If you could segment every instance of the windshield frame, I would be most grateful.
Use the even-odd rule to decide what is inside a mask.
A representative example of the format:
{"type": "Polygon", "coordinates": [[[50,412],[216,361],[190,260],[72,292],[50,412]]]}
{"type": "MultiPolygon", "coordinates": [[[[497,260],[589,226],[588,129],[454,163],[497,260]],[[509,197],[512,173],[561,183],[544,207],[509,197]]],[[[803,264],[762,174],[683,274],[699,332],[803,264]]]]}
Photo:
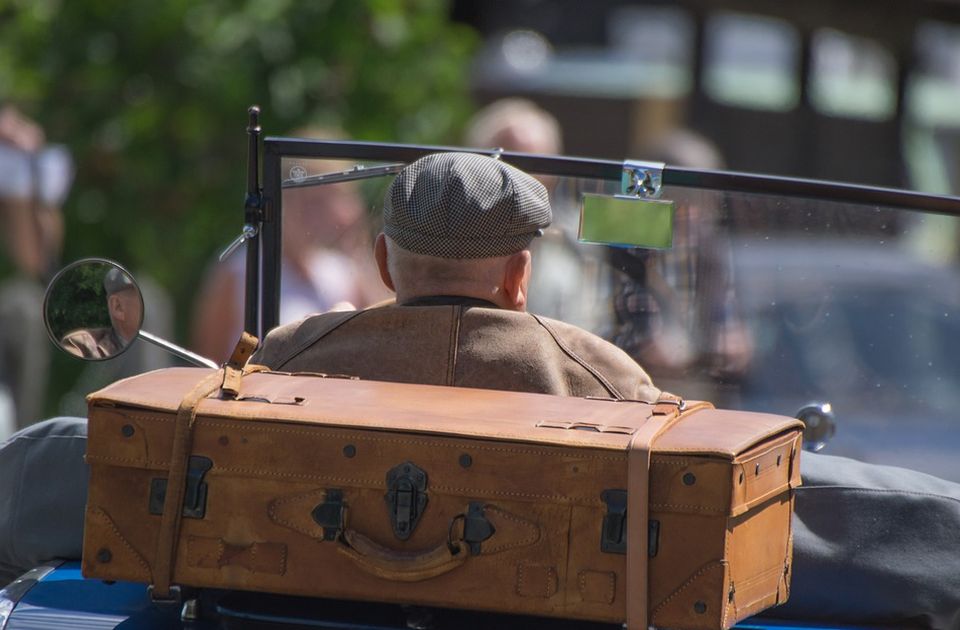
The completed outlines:
{"type": "MultiPolygon", "coordinates": [[[[258,231],[248,240],[245,329],[261,338],[279,323],[282,226],[282,206],[280,202],[283,185],[281,163],[283,158],[358,160],[397,163],[410,163],[428,154],[442,152],[472,152],[494,156],[522,170],[535,174],[617,181],[621,179],[626,163],[601,159],[519,153],[492,149],[371,142],[322,140],[271,136],[262,140],[263,169],[258,231]]],[[[927,212],[960,217],[960,198],[905,190],[817,180],[719,170],[684,168],[665,165],[662,174],[662,185],[844,202],[900,208],[910,211],[927,212]]],[[[245,221],[249,223],[249,210],[245,209],[245,221]]],[[[327,183],[319,180],[316,185],[327,183]]]]}

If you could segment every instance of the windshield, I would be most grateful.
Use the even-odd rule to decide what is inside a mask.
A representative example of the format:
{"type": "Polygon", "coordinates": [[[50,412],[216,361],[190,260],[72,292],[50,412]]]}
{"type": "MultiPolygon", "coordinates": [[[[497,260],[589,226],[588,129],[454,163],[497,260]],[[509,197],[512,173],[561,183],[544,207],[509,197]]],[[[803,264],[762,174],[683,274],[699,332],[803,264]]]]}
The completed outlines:
{"type": "MultiPolygon", "coordinates": [[[[716,406],[793,415],[807,403],[831,403],[839,428],[824,452],[918,469],[960,482],[955,450],[960,446],[960,269],[957,248],[960,226],[956,217],[907,209],[752,193],[664,185],[660,199],[674,201],[672,246],[660,250],[587,243],[577,240],[583,193],[620,195],[620,181],[537,175],[550,191],[554,223],[534,244],[529,310],[581,326],[617,345],[648,370],[657,386],[688,398],[713,401],[716,406]]],[[[281,324],[313,311],[371,305],[391,296],[379,281],[370,251],[379,226],[382,197],[393,176],[388,173],[350,182],[295,188],[295,182],[320,174],[384,165],[376,162],[283,159],[283,252],[280,304],[281,324]]]]}

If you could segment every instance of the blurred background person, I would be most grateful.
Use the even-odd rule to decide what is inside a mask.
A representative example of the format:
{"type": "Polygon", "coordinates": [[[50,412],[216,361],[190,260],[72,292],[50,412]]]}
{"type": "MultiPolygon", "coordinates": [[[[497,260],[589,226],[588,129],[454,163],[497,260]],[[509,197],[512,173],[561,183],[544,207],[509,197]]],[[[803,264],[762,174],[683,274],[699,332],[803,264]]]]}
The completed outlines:
{"type": "MultiPolygon", "coordinates": [[[[735,396],[735,385],[749,365],[753,347],[750,334],[740,312],[735,293],[730,245],[720,224],[720,197],[710,192],[698,191],[677,198],[673,228],[673,245],[668,249],[612,249],[611,263],[622,272],[614,282],[614,307],[617,319],[613,341],[647,369],[658,382],[682,384],[686,396],[719,400],[724,396],[735,396]],[[712,389],[693,394],[698,382],[712,389]],[[725,391],[716,391],[717,383],[734,386],[725,391]]],[[[661,161],[668,166],[711,169],[723,169],[723,161],[717,148],[704,137],[685,129],[676,129],[658,136],[638,151],[646,160],[661,161]]],[[[724,399],[723,403],[729,405],[733,400],[724,399]]]]}
{"type": "MultiPolygon", "coordinates": [[[[311,313],[360,308],[385,299],[390,295],[380,281],[373,263],[373,231],[360,190],[356,182],[340,183],[288,188],[283,193],[283,255],[281,268],[280,321],[286,323],[302,318],[311,313]]],[[[192,348],[200,354],[221,362],[228,358],[243,329],[246,259],[238,250],[227,260],[213,262],[196,299],[192,332],[192,348]]],[[[298,160],[285,163],[284,172],[294,179],[343,170],[351,165],[321,160],[298,160]]],[[[324,130],[306,129],[293,132],[296,137],[337,137],[335,133],[324,130]]]]}
{"type": "Polygon", "coordinates": [[[59,262],[63,238],[64,226],[61,206],[70,188],[73,177],[73,162],[70,154],[63,146],[46,144],[43,128],[10,104],[0,108],[0,218],[3,252],[12,264],[12,274],[0,283],[0,440],[14,430],[41,419],[50,361],[50,345],[47,340],[41,315],[44,286],[59,262]]]}
{"type": "Polygon", "coordinates": [[[465,134],[465,140],[468,146],[476,148],[502,148],[508,151],[553,155],[561,153],[563,146],[560,125],[554,116],[528,99],[518,98],[504,98],[489,104],[477,112],[468,124],[465,134]]]}

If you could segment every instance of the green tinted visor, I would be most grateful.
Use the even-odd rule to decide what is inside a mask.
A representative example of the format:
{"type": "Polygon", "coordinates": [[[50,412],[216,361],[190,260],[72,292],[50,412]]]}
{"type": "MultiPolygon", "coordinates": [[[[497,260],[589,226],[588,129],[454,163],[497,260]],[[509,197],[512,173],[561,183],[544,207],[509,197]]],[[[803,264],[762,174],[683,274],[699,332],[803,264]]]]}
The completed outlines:
{"type": "Polygon", "coordinates": [[[615,196],[592,194],[584,194],[582,197],[578,238],[579,242],[601,244],[623,247],[634,247],[658,249],[668,249],[673,246],[674,202],[665,200],[643,199],[632,196],[619,195],[615,196]]]}

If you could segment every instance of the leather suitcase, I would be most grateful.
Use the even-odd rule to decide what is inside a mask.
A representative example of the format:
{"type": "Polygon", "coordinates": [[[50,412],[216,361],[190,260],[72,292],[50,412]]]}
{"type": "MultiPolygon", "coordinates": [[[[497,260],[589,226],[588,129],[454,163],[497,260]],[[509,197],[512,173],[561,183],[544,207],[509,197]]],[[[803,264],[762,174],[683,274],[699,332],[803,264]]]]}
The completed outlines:
{"type": "Polygon", "coordinates": [[[723,628],[788,598],[793,490],[799,484],[800,422],[782,416],[717,410],[708,405],[666,397],[655,404],[262,372],[243,375],[237,397],[223,395],[224,371],[174,367],[126,379],[89,396],[88,460],[91,472],[84,537],[83,575],[152,583],[155,597],[173,597],[178,585],[222,588],[629,623],[630,627],[723,628]]]}

